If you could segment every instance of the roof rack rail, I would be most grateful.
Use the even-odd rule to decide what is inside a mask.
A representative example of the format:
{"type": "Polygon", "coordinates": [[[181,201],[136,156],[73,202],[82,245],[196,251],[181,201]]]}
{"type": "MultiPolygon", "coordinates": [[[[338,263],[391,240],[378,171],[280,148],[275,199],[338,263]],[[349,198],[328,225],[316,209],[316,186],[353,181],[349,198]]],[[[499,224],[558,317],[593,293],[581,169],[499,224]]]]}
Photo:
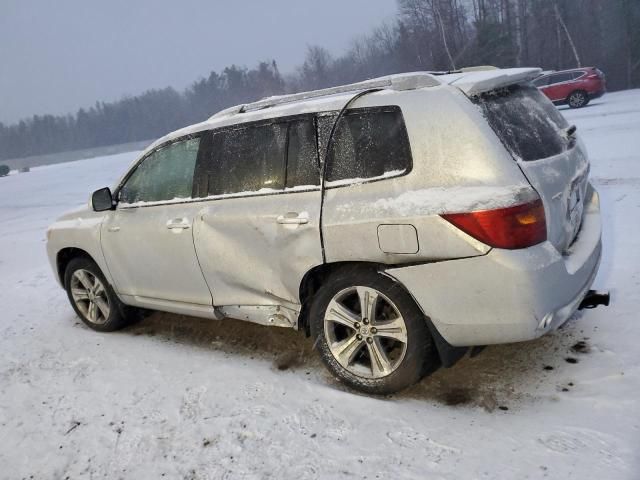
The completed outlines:
{"type": "Polygon", "coordinates": [[[482,65],[478,66],[474,66],[461,68],[459,70],[460,73],[465,73],[481,71],[485,71],[498,70],[499,68],[494,66],[488,65],[482,65]]]}
{"type": "Polygon", "coordinates": [[[382,77],[351,84],[311,91],[279,96],[268,97],[249,104],[234,106],[221,111],[209,118],[212,119],[234,114],[254,111],[294,102],[338,94],[361,91],[371,89],[390,89],[400,91],[409,90],[440,85],[440,83],[435,77],[435,75],[447,73],[449,72],[415,72],[413,73],[399,74],[382,77]]]}

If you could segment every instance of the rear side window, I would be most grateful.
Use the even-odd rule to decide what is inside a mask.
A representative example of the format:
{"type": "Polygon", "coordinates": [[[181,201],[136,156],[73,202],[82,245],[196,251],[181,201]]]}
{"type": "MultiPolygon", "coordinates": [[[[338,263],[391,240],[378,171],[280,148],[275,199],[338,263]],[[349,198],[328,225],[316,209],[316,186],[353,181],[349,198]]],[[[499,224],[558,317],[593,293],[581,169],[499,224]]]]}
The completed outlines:
{"type": "Polygon", "coordinates": [[[530,161],[545,158],[562,153],[568,148],[569,143],[563,135],[562,130],[568,127],[567,121],[546,97],[534,86],[514,85],[509,87],[477,96],[472,99],[481,111],[491,127],[516,160],[530,161]]]}
{"type": "Polygon", "coordinates": [[[207,176],[207,195],[219,195],[246,192],[254,192],[264,189],[280,190],[284,188],[284,174],[287,125],[275,123],[214,132],[210,156],[211,164],[207,176]]]}
{"type": "Polygon", "coordinates": [[[543,77],[541,77],[533,81],[533,83],[536,87],[540,87],[548,85],[549,83],[550,78],[547,76],[543,77]]]}
{"type": "Polygon", "coordinates": [[[409,142],[402,114],[398,107],[353,109],[347,112],[342,118],[335,132],[327,165],[326,177],[328,182],[347,182],[351,180],[380,178],[407,173],[411,168],[411,154],[409,142]]]}
{"type": "Polygon", "coordinates": [[[573,80],[574,77],[572,72],[564,72],[566,73],[561,73],[552,75],[551,77],[550,84],[555,84],[559,83],[573,80]]]}
{"type": "Polygon", "coordinates": [[[286,180],[285,185],[287,188],[304,186],[316,186],[320,184],[319,163],[317,152],[315,126],[312,118],[291,121],[288,125],[288,137],[287,159],[286,180]]]}
{"type": "Polygon", "coordinates": [[[154,151],[139,164],[121,188],[119,198],[122,203],[127,204],[142,202],[150,202],[186,199],[192,196],[194,170],[198,154],[200,137],[175,142],[154,151]]]}

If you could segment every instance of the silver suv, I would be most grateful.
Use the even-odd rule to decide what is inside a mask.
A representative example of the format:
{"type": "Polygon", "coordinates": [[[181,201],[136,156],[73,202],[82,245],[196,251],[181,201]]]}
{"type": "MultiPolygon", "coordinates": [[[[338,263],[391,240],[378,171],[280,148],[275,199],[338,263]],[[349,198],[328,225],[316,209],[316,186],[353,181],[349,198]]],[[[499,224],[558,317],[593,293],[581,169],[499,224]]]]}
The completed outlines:
{"type": "Polygon", "coordinates": [[[88,208],[65,215],[49,228],[47,248],[51,264],[76,313],[89,327],[103,332],[120,328],[142,311],[159,310],[214,319],[227,317],[302,330],[311,335],[326,366],[349,386],[370,393],[390,393],[406,387],[441,365],[450,366],[472,347],[534,339],[565,322],[577,308],[605,302],[590,290],[601,256],[601,232],[598,194],[587,180],[590,162],[572,126],[530,82],[540,70],[476,68],[446,74],[418,73],[396,75],[326,90],[270,98],[224,110],[206,121],[169,134],[146,149],[112,190],[104,188],[93,194],[88,208]]]}

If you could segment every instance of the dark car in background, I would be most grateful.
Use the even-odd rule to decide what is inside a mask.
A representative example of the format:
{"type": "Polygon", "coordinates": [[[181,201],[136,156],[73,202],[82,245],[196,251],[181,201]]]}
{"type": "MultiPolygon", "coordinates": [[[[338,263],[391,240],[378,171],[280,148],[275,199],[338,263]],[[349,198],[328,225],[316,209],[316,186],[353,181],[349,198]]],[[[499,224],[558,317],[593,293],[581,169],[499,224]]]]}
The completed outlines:
{"type": "Polygon", "coordinates": [[[590,100],[600,97],[606,92],[605,74],[597,68],[593,67],[585,67],[576,69],[550,72],[546,73],[534,80],[533,84],[541,90],[554,104],[559,105],[567,104],[572,108],[579,108],[588,104],[590,100]]]}

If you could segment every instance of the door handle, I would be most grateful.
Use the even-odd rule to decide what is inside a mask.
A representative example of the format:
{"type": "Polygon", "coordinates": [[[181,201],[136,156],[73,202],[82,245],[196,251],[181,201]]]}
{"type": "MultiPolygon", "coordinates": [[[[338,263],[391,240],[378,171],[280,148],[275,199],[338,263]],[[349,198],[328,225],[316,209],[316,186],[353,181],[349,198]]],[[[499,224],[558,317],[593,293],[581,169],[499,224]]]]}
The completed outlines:
{"type": "Polygon", "coordinates": [[[279,215],[276,219],[277,223],[286,225],[307,224],[309,221],[308,213],[304,212],[299,214],[295,212],[289,212],[285,215],[279,215]]]}
{"type": "Polygon", "coordinates": [[[166,226],[169,229],[186,229],[190,228],[190,224],[186,218],[176,218],[178,219],[174,219],[167,221],[166,226]]]}

